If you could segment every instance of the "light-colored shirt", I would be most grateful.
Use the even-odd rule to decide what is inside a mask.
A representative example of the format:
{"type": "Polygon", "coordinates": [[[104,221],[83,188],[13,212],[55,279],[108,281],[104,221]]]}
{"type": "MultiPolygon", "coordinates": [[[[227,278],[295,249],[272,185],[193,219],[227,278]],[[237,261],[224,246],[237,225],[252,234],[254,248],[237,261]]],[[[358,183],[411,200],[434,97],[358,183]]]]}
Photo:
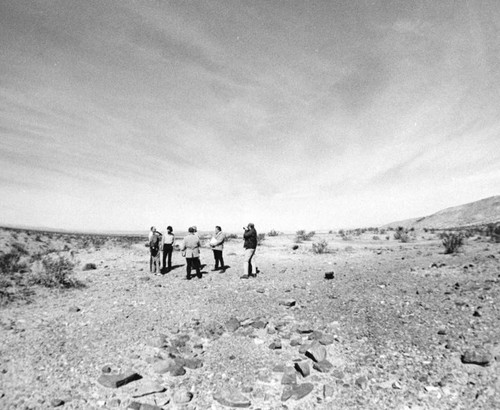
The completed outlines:
{"type": "Polygon", "coordinates": [[[162,237],[162,245],[173,245],[174,243],[175,238],[173,234],[169,233],[168,234],[168,231],[164,233],[162,237]]]}

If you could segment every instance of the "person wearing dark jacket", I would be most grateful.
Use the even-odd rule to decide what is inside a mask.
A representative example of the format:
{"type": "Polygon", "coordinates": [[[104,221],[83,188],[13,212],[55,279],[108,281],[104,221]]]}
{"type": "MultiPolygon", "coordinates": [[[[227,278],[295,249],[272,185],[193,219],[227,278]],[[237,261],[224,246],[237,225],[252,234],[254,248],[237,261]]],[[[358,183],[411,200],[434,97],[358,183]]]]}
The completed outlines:
{"type": "Polygon", "coordinates": [[[244,260],[244,273],[242,278],[246,279],[247,278],[256,276],[256,268],[254,272],[252,264],[252,260],[254,257],[257,245],[257,233],[253,223],[249,223],[246,228],[244,227],[244,231],[245,231],[243,235],[244,239],[244,247],[245,251],[244,260]]]}

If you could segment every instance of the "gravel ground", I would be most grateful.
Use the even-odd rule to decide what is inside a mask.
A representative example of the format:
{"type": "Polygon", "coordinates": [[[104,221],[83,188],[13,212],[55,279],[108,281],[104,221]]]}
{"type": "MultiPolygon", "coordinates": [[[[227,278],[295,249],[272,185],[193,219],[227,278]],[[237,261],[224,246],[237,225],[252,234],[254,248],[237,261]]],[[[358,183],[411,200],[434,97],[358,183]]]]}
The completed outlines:
{"type": "Polygon", "coordinates": [[[184,259],[175,251],[173,263],[180,266],[164,276],[149,274],[148,255],[143,243],[125,246],[109,244],[93,249],[78,251],[75,277],[86,286],[80,289],[56,290],[37,288],[32,303],[12,303],[0,309],[0,407],[33,409],[58,407],[73,409],[127,408],[134,402],[170,409],[220,409],[232,404],[253,409],[487,409],[500,408],[500,296],[500,245],[470,239],[459,255],[445,255],[439,241],[427,239],[404,244],[393,241],[357,240],[345,243],[329,235],[330,254],[313,255],[309,241],[292,250],[293,238],[284,236],[268,238],[258,250],[256,263],[261,272],[256,278],[242,279],[242,241],[232,240],[224,250],[226,264],[230,266],[225,273],[212,272],[213,260],[209,249],[202,250],[203,278],[186,281],[184,259]],[[130,372],[138,373],[142,378],[117,388],[103,386],[100,377],[130,372]],[[330,362],[322,371],[317,371],[312,346],[330,362]],[[282,384],[288,371],[296,378],[296,385],[282,384]],[[287,369],[297,365],[308,367],[310,375],[287,369]],[[80,268],[87,262],[95,263],[98,269],[85,271],[80,268]],[[333,280],[323,278],[328,270],[336,272],[333,280]]]}

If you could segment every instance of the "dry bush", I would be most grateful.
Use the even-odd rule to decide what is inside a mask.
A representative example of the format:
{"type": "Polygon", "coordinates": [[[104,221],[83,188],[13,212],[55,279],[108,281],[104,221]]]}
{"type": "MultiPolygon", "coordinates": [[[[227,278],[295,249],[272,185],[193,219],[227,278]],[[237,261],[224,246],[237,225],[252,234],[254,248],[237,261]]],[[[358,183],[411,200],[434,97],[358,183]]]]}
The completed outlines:
{"type": "Polygon", "coordinates": [[[440,235],[442,239],[443,246],[445,247],[445,254],[457,253],[464,242],[464,235],[461,233],[455,234],[457,233],[452,233],[445,232],[440,235]]]}
{"type": "Polygon", "coordinates": [[[50,288],[55,287],[63,288],[80,287],[82,284],[70,277],[76,264],[64,256],[59,256],[55,257],[45,256],[41,261],[42,268],[32,274],[30,278],[30,283],[50,288]]]}
{"type": "Polygon", "coordinates": [[[263,244],[262,243],[265,239],[266,234],[265,233],[261,233],[257,235],[257,244],[259,245],[263,244]]]}
{"type": "Polygon", "coordinates": [[[328,242],[324,239],[320,241],[312,244],[312,249],[313,253],[317,254],[321,254],[329,252],[328,251],[328,242]]]}
{"type": "Polygon", "coordinates": [[[277,230],[271,229],[267,235],[270,237],[278,236],[279,234],[279,232],[275,231],[277,230]]]}
{"type": "Polygon", "coordinates": [[[306,240],[311,240],[314,235],[315,235],[315,231],[311,231],[307,233],[306,232],[305,230],[298,230],[297,232],[296,230],[296,235],[295,242],[298,243],[299,243],[306,240]]]}

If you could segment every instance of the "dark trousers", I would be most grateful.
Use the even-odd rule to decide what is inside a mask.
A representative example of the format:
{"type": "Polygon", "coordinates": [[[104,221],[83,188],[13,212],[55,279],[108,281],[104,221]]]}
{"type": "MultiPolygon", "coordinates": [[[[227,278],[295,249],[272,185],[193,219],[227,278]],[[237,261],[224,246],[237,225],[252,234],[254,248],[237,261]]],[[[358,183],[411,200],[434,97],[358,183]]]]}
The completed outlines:
{"type": "Polygon", "coordinates": [[[193,267],[196,271],[197,275],[200,279],[202,277],[200,269],[200,261],[198,257],[194,257],[192,258],[186,258],[186,269],[187,277],[190,278],[192,269],[193,267]]]}
{"type": "Polygon", "coordinates": [[[155,272],[155,273],[160,271],[160,258],[159,251],[158,249],[150,248],[150,272],[155,272]]]}
{"type": "Polygon", "coordinates": [[[213,252],[215,261],[215,269],[218,269],[219,267],[219,262],[220,264],[220,268],[223,269],[224,269],[223,252],[222,250],[215,250],[214,248],[213,252]]]}
{"type": "Polygon", "coordinates": [[[163,246],[162,265],[163,269],[168,268],[169,271],[172,267],[172,259],[173,245],[169,244],[164,244],[163,246]],[[168,267],[167,264],[167,256],[168,258],[168,267]]]}

